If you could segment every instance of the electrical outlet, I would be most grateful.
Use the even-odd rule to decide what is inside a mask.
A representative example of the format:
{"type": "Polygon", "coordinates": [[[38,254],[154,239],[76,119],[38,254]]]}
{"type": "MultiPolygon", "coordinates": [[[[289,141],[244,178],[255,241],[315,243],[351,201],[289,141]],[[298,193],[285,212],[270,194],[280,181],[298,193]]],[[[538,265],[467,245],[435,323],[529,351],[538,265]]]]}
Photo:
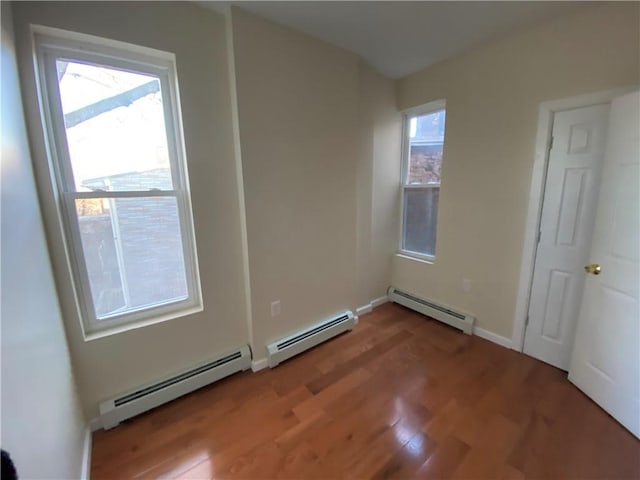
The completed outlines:
{"type": "Polygon", "coordinates": [[[462,288],[463,292],[468,293],[472,292],[471,291],[471,280],[466,278],[462,280],[462,288]]]}
{"type": "Polygon", "coordinates": [[[274,317],[279,316],[281,312],[281,307],[280,300],[276,300],[276,301],[271,302],[271,316],[274,317]]]}

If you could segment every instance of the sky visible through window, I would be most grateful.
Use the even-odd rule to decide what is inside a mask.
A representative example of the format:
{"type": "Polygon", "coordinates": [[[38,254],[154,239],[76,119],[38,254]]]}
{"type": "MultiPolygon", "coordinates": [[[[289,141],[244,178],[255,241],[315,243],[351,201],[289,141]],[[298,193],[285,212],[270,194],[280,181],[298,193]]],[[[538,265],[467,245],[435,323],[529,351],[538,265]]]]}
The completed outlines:
{"type": "MultiPolygon", "coordinates": [[[[161,171],[165,178],[152,185],[140,185],[129,190],[147,190],[151,188],[171,188],[170,168],[160,83],[156,77],[94,65],[57,60],[58,77],[63,113],[65,117],[67,140],[76,190],[84,191],[96,188],[93,181],[93,188],[87,188],[87,181],[136,172],[161,171]]],[[[101,189],[108,190],[113,188],[106,184],[101,189]]]]}

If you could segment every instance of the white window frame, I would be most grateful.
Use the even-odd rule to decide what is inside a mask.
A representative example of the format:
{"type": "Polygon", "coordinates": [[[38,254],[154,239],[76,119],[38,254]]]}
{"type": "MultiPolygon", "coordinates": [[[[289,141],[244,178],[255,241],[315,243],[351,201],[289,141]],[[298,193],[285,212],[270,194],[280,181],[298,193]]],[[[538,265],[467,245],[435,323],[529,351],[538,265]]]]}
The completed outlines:
{"type": "Polygon", "coordinates": [[[36,77],[53,191],[58,208],[58,226],[64,242],[76,305],[80,314],[84,338],[89,339],[161,322],[202,311],[203,307],[186,158],[180,107],[175,58],[174,54],[98,37],[41,26],[32,26],[36,63],[36,77]],[[56,62],[60,58],[155,76],[159,79],[162,95],[167,143],[173,186],[173,190],[77,192],[75,187],[58,84],[56,62]],[[187,291],[187,298],[139,308],[97,319],[85,262],[75,204],[76,199],[111,198],[175,197],[181,234],[187,291]]]}
{"type": "MultiPolygon", "coordinates": [[[[407,109],[403,111],[402,130],[402,134],[401,189],[399,233],[399,240],[398,253],[402,256],[416,259],[430,263],[435,263],[436,255],[428,255],[420,252],[416,252],[409,250],[403,248],[404,238],[405,198],[405,190],[421,190],[433,188],[441,188],[441,184],[408,184],[410,149],[410,122],[411,118],[430,114],[442,110],[446,110],[446,100],[440,99],[420,106],[407,109]]],[[[446,141],[446,125],[445,127],[445,137],[443,140],[443,148],[446,141]]],[[[435,227],[437,232],[437,223],[435,227]]]]}

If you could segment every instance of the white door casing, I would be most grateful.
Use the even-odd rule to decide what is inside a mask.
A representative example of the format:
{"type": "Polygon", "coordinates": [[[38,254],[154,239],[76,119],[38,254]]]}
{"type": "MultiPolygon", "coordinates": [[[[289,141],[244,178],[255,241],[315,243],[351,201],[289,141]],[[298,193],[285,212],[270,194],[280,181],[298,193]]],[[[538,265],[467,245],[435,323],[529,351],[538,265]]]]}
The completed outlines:
{"type": "Polygon", "coordinates": [[[540,233],[535,262],[528,316],[529,320],[525,336],[524,352],[564,370],[568,370],[584,282],[583,266],[588,259],[595,217],[603,155],[605,149],[609,104],[603,104],[558,112],[554,116],[552,136],[553,142],[550,152],[540,226],[540,233]]]}
{"type": "Polygon", "coordinates": [[[610,127],[605,156],[601,189],[589,262],[601,264],[601,275],[587,275],[573,353],[570,364],[569,379],[635,435],[640,438],[640,312],[639,308],[640,282],[640,94],[636,92],[615,99],[611,104],[610,127]]]}

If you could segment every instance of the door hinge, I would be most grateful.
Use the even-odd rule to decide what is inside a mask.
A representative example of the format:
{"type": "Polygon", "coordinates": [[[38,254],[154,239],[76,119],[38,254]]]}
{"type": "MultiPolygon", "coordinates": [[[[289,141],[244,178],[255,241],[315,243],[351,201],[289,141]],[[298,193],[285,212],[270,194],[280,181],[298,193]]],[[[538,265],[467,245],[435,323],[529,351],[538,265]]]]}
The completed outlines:
{"type": "Polygon", "coordinates": [[[551,150],[553,146],[554,141],[554,137],[552,136],[551,135],[548,146],[548,151],[552,151],[551,150]]]}
{"type": "Polygon", "coordinates": [[[541,239],[542,232],[539,229],[537,237],[537,243],[540,243],[541,239]]]}
{"type": "Polygon", "coordinates": [[[525,329],[528,326],[529,322],[529,315],[527,315],[525,319],[525,329]]]}

